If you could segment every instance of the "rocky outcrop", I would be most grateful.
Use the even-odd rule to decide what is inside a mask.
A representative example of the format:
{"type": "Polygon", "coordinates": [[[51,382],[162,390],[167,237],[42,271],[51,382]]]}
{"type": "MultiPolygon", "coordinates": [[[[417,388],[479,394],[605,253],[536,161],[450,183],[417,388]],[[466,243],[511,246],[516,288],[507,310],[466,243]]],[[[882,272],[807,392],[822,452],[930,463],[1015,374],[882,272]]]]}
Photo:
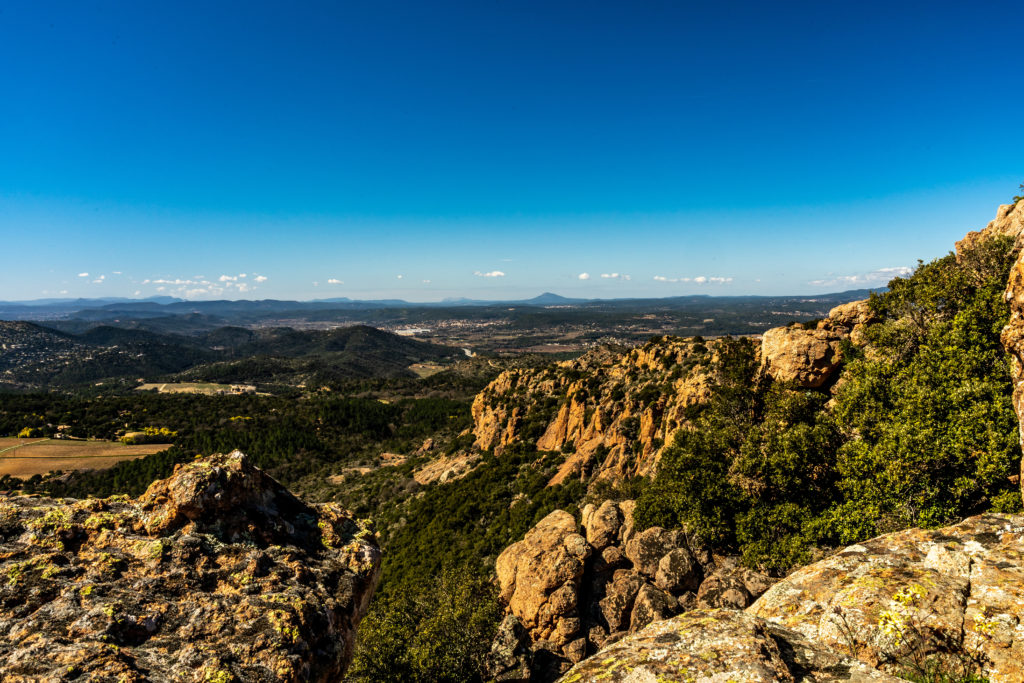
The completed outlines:
{"type": "Polygon", "coordinates": [[[379,578],[381,556],[371,528],[334,505],[306,505],[237,453],[206,457],[176,468],[171,478],[154,482],[138,500],[121,497],[75,501],[24,497],[0,499],[0,666],[5,681],[75,680],[286,681],[338,681],[351,658],[355,632],[379,578]]]}
{"type": "MultiPolygon", "coordinates": [[[[1004,296],[1010,307],[1010,319],[1001,334],[1001,341],[1010,358],[1011,374],[1013,385],[1013,404],[1020,423],[1019,435],[1024,448],[1024,250],[1012,266],[1004,296]]],[[[1024,461],[1022,459],[1020,481],[1022,488],[1022,497],[1024,497],[1024,461]]],[[[1024,201],[1018,203],[1014,215],[1024,213],[1024,201]]],[[[1021,226],[1024,219],[1017,215],[1017,225],[1021,226]]]]}
{"type": "Polygon", "coordinates": [[[896,682],[900,680],[810,640],[798,633],[741,611],[722,609],[698,609],[654,624],[607,647],[598,655],[579,663],[560,679],[561,683],[688,681],[770,683],[790,682],[839,683],[896,682]]]}
{"type": "Polygon", "coordinates": [[[754,615],[785,626],[822,645],[850,652],[873,666],[899,668],[902,659],[953,656],[973,659],[992,683],[1024,680],[1024,516],[990,514],[974,517],[956,525],[938,530],[911,529],[886,535],[847,548],[829,558],[800,569],[772,587],[748,610],[754,615]]]}
{"type": "Polygon", "coordinates": [[[503,372],[474,399],[472,410],[477,447],[499,453],[517,440],[533,442],[538,450],[566,452],[568,456],[551,483],[559,483],[572,477],[589,476],[614,479],[652,473],[662,448],[686,422],[689,407],[706,401],[710,394],[710,372],[716,361],[717,342],[696,339],[660,338],[631,350],[598,349],[577,359],[538,369],[516,369],[503,372]]]}
{"type": "Polygon", "coordinates": [[[827,317],[809,328],[799,323],[766,331],[762,337],[761,362],[762,371],[778,381],[791,381],[804,388],[820,388],[834,378],[841,362],[842,341],[849,339],[854,344],[863,345],[867,342],[864,329],[877,320],[866,299],[838,306],[832,309],[827,317]]]}
{"type": "MultiPolygon", "coordinates": [[[[801,569],[771,587],[745,611],[698,606],[670,619],[655,620],[644,629],[608,641],[597,654],[574,666],[560,681],[571,683],[594,681],[718,680],[771,681],[894,681],[921,666],[939,667],[952,675],[974,673],[996,683],[1024,681],[1024,516],[989,514],[971,518],[955,526],[934,530],[912,529],[886,535],[841,550],[832,556],[801,569]]],[[[714,575],[703,580],[698,595],[732,583],[737,589],[742,582],[735,575],[714,580],[714,575]]]]}
{"type": "Polygon", "coordinates": [[[442,456],[425,464],[413,472],[413,478],[418,483],[425,486],[435,482],[443,484],[458,480],[470,472],[481,461],[481,456],[477,453],[467,453],[461,452],[452,455],[442,456]]]}
{"type": "Polygon", "coordinates": [[[496,565],[500,596],[507,606],[508,615],[522,625],[528,654],[517,658],[502,654],[514,650],[511,626],[500,633],[491,652],[497,667],[489,673],[497,678],[505,671],[518,671],[526,660],[534,677],[528,680],[547,681],[595,651],[649,625],[698,606],[709,607],[732,606],[743,609],[773,583],[768,577],[740,567],[735,558],[716,557],[700,548],[691,548],[683,532],[655,527],[637,531],[633,522],[634,501],[605,501],[600,506],[586,505],[582,512],[582,529],[566,511],[555,511],[499,556],[496,565]]]}
{"type": "Polygon", "coordinates": [[[982,242],[992,237],[1001,236],[1013,237],[1018,248],[1024,246],[1022,239],[1024,235],[1024,201],[1019,201],[1013,204],[1000,205],[995,218],[982,230],[969,232],[964,238],[956,243],[956,252],[959,256],[972,249],[982,242]]]}

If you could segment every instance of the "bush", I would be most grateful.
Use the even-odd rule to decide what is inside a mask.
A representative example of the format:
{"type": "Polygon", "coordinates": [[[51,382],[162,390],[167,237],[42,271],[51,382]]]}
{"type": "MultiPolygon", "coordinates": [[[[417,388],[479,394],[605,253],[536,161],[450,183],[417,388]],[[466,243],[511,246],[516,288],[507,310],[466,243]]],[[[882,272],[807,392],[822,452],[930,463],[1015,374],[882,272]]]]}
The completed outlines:
{"type": "Polygon", "coordinates": [[[457,683],[483,680],[481,665],[489,649],[502,613],[494,585],[482,575],[461,567],[443,571],[440,576],[409,589],[375,600],[360,628],[357,649],[347,680],[380,683],[457,683]]]}

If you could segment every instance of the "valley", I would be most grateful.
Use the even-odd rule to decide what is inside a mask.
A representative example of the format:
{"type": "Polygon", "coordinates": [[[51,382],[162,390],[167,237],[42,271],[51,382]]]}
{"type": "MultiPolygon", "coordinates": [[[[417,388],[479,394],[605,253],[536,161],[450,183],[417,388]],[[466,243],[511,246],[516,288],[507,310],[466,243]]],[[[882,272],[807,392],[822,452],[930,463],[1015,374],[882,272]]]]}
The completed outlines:
{"type": "MultiPolygon", "coordinates": [[[[208,477],[242,501],[280,484],[325,515],[344,514],[376,525],[352,540],[377,544],[360,550],[366,603],[346,681],[453,680],[614,680],[605,651],[632,662],[651,636],[673,626],[702,638],[713,623],[723,639],[779,627],[772,638],[878,681],[912,675],[901,645],[879,641],[877,617],[846,613],[851,638],[876,659],[849,659],[841,644],[787,614],[813,614],[818,600],[834,612],[859,595],[881,612],[894,599],[904,620],[924,609],[942,634],[969,617],[1017,648],[1016,632],[1000,626],[1024,615],[985,587],[1008,581],[1003,574],[976,577],[978,612],[941,603],[942,585],[975,596],[949,565],[922,558],[911,548],[926,545],[929,559],[949,537],[973,548],[970,562],[1016,576],[1015,539],[1021,524],[1021,454],[1013,377],[1020,353],[1022,203],[957,245],[957,252],[926,264],[864,300],[841,294],[805,302],[744,302],[709,300],[700,305],[734,322],[707,335],[648,334],[676,328],[669,314],[632,302],[605,317],[575,304],[486,319],[488,306],[456,318],[402,319],[391,331],[364,325],[317,328],[326,321],[221,326],[181,334],[144,329],[143,320],[77,327],[78,322],[3,323],[5,388],[0,394],[0,485],[9,500],[77,498],[159,526],[170,522],[150,515],[156,490],[175,490],[185,511],[220,503],[194,494],[189,482],[208,477]],[[833,585],[834,600],[818,592],[835,565],[872,576],[861,586],[833,585]],[[457,644],[452,658],[430,655],[438,642],[457,644]],[[743,335],[749,317],[767,328],[743,335]],[[884,573],[897,562],[900,580],[884,573]]],[[[968,646],[985,657],[969,667],[994,681],[1013,681],[1019,670],[985,630],[968,646]]],[[[288,628],[285,646],[315,638],[298,612],[283,608],[260,632],[288,628]]],[[[95,522],[81,510],[68,522],[16,522],[97,542],[95,522]]],[[[262,580],[257,569],[237,568],[215,580],[233,588],[262,580]]],[[[924,636],[913,645],[948,668],[955,663],[924,636]]],[[[18,566],[17,592],[49,579],[18,566]]],[[[186,513],[167,528],[169,549],[180,545],[186,513]]],[[[784,648],[772,667],[795,667],[784,648]]],[[[173,553],[157,563],[175,577],[173,553]]],[[[228,549],[242,537],[219,537],[228,549]]],[[[144,570],[127,554],[123,566],[144,570]]]]}

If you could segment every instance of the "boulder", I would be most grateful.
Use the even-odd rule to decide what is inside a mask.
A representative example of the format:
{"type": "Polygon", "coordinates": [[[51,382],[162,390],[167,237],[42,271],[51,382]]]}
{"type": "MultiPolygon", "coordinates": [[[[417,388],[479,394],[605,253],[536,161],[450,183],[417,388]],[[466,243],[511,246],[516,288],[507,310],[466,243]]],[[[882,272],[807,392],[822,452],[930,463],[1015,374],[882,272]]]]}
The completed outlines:
{"type": "Polygon", "coordinates": [[[652,527],[634,534],[625,546],[625,555],[633,564],[636,570],[653,580],[657,576],[661,559],[671,551],[681,547],[686,548],[685,538],[682,532],[678,530],[669,531],[659,527],[652,527]]]}
{"type": "Polygon", "coordinates": [[[805,329],[802,325],[796,324],[788,327],[774,328],[766,331],[762,337],[761,354],[761,370],[777,381],[792,381],[802,388],[819,388],[833,377],[841,361],[840,344],[849,335],[844,331],[823,328],[805,329]]]}
{"type": "Polygon", "coordinates": [[[688,548],[683,547],[671,550],[660,559],[655,577],[655,585],[660,589],[674,593],[697,590],[701,585],[703,574],[702,568],[688,548]]]}
{"type": "Polygon", "coordinates": [[[938,530],[908,529],[848,547],[833,556],[798,570],[771,588],[748,609],[752,614],[790,628],[825,646],[853,649],[861,660],[876,666],[894,666],[912,647],[918,655],[942,658],[949,648],[979,661],[984,675],[993,683],[1024,680],[1024,516],[987,514],[938,530]]]}
{"type": "Polygon", "coordinates": [[[717,608],[744,609],[753,602],[753,598],[743,582],[740,576],[732,572],[719,572],[711,575],[702,582],[696,595],[698,604],[704,607],[717,608]]]}
{"type": "Polygon", "coordinates": [[[643,628],[652,622],[670,617],[679,611],[678,601],[671,595],[647,583],[643,583],[637,593],[630,616],[630,631],[636,631],[643,628]]]}
{"type": "Polygon", "coordinates": [[[0,587],[0,667],[4,681],[21,682],[48,680],[226,680],[336,681],[342,677],[352,655],[355,633],[381,573],[381,556],[372,528],[334,504],[306,505],[249,462],[240,452],[180,464],[168,479],[156,482],[137,500],[124,496],[76,501],[14,496],[0,500],[0,572],[6,579],[0,587]]]}
{"type": "Polygon", "coordinates": [[[518,617],[533,640],[546,640],[552,637],[561,619],[575,616],[577,596],[586,558],[591,554],[591,548],[578,532],[575,517],[564,511],[556,510],[542,520],[526,534],[523,540],[507,547],[497,558],[496,569],[500,597],[508,607],[510,613],[518,617]]]}
{"type": "Polygon", "coordinates": [[[619,570],[615,572],[613,581],[605,587],[605,595],[599,602],[599,609],[607,627],[608,634],[629,628],[630,615],[638,592],[645,583],[642,577],[636,572],[632,570],[619,570]]]}
{"type": "Polygon", "coordinates": [[[532,656],[529,638],[519,619],[512,615],[507,615],[500,624],[492,645],[491,650],[485,658],[484,667],[489,679],[501,683],[528,683],[531,679],[531,662],[532,656]]]}
{"type": "Polygon", "coordinates": [[[898,683],[899,679],[871,668],[828,647],[813,643],[799,633],[740,611],[703,609],[691,611],[671,619],[659,621],[604,648],[597,654],[576,665],[560,679],[561,683],[643,683],[661,681],[688,681],[764,683],[790,682],[823,683],[898,683]]]}
{"type": "Polygon", "coordinates": [[[582,524],[586,531],[586,540],[596,551],[600,552],[617,541],[622,520],[622,516],[617,505],[614,501],[606,500],[597,509],[592,505],[586,506],[582,512],[582,524]]]}

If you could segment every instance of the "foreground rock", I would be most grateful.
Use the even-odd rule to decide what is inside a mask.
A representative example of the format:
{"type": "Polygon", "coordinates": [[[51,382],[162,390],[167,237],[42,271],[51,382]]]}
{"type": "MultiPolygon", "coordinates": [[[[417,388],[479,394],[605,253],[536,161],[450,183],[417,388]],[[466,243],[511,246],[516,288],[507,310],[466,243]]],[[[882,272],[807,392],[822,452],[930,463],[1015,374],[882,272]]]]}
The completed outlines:
{"type": "Polygon", "coordinates": [[[156,482],[138,500],[122,497],[76,501],[20,497],[0,500],[0,668],[4,681],[78,680],[159,681],[331,681],[340,679],[351,657],[356,626],[366,610],[380,573],[380,554],[371,529],[334,505],[306,505],[237,453],[208,457],[176,468],[171,478],[156,482]]]}
{"type": "Polygon", "coordinates": [[[739,566],[735,558],[714,556],[700,548],[691,548],[683,532],[655,527],[637,531],[633,522],[634,501],[605,501],[600,506],[588,505],[582,511],[582,528],[568,512],[555,510],[528,532],[523,540],[503,550],[496,563],[500,596],[507,606],[508,617],[494,643],[488,673],[497,680],[550,681],[580,660],[652,623],[696,607],[747,607],[773,583],[770,578],[739,566]],[[529,677],[523,677],[522,670],[529,670],[529,677]]]}
{"type": "Polygon", "coordinates": [[[899,680],[822,645],[813,643],[801,634],[740,611],[724,609],[699,609],[656,623],[607,647],[598,655],[576,665],[560,681],[564,683],[616,682],[655,683],[662,681],[742,681],[746,683],[805,682],[821,683],[842,681],[852,683],[873,681],[894,683],[899,680]]]}
{"type": "Polygon", "coordinates": [[[936,530],[912,529],[885,535],[848,548],[831,557],[797,571],[767,591],[749,610],[752,614],[786,626],[823,645],[855,652],[858,658],[874,666],[897,669],[906,665],[907,658],[936,657],[974,660],[992,683],[1024,681],[1024,516],[989,514],[971,518],[954,526],[936,530]]]}

